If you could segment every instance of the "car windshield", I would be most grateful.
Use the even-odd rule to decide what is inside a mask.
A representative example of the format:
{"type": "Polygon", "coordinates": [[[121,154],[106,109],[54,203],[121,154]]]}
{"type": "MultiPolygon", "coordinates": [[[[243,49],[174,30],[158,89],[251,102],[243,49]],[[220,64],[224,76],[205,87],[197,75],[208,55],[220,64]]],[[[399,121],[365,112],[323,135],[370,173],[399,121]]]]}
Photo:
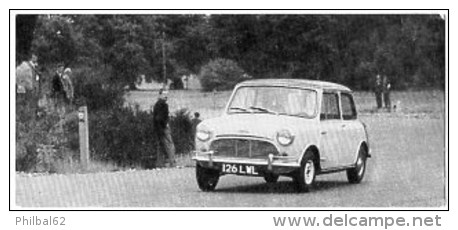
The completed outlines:
{"type": "Polygon", "coordinates": [[[238,88],[229,104],[228,113],[267,113],[280,115],[301,116],[299,117],[313,118],[316,113],[316,107],[317,95],[316,91],[304,89],[283,87],[266,87],[242,87],[238,88]]]}

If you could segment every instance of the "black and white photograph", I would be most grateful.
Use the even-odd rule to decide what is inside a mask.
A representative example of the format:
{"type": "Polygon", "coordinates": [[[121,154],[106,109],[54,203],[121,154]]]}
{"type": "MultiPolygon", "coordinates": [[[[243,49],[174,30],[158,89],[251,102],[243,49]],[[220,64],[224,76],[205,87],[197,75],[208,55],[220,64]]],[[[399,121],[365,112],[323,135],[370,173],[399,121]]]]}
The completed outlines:
{"type": "Polygon", "coordinates": [[[10,48],[13,52],[10,61],[10,110],[15,112],[10,119],[10,159],[10,210],[230,210],[274,210],[281,209],[304,210],[449,210],[448,91],[448,10],[276,11],[166,11],[121,11],[37,10],[10,12],[10,48]]]}

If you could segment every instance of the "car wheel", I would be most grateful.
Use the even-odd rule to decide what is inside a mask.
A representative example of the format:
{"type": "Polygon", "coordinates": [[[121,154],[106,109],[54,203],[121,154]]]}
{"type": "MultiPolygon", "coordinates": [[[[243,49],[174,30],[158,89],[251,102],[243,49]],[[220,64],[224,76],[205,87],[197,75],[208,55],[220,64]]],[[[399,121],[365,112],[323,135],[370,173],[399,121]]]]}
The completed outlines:
{"type": "Polygon", "coordinates": [[[196,164],[196,177],[199,188],[203,191],[213,191],[215,188],[219,180],[220,175],[218,171],[210,169],[205,168],[201,166],[198,164],[196,164]]]}
{"type": "Polygon", "coordinates": [[[279,175],[277,175],[270,173],[266,173],[268,174],[264,175],[264,178],[267,183],[276,183],[278,181],[279,177],[279,175]]]}
{"type": "Polygon", "coordinates": [[[366,168],[367,151],[366,150],[364,147],[360,147],[360,148],[357,160],[354,168],[348,169],[347,172],[347,177],[349,182],[352,183],[360,183],[364,176],[366,168]]]}
{"type": "Polygon", "coordinates": [[[315,180],[316,174],[318,169],[316,164],[315,162],[315,158],[314,154],[310,151],[307,151],[304,156],[301,162],[301,166],[299,170],[293,179],[297,185],[298,191],[303,192],[309,192],[312,187],[313,187],[315,180]]]}

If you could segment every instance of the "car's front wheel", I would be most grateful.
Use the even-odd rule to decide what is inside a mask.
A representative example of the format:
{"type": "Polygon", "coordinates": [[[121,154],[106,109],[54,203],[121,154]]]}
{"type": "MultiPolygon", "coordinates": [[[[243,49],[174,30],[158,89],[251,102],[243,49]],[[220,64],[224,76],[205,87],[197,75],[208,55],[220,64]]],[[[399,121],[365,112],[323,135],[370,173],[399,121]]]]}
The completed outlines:
{"type": "Polygon", "coordinates": [[[317,171],[317,167],[314,154],[310,151],[307,151],[304,156],[301,162],[301,166],[299,170],[296,174],[294,178],[293,178],[299,191],[302,192],[309,192],[310,190],[314,185],[315,180],[317,171]]]}
{"type": "Polygon", "coordinates": [[[215,188],[219,180],[220,174],[218,171],[202,167],[197,162],[196,167],[196,177],[199,188],[203,191],[213,191],[215,188]]]}
{"type": "Polygon", "coordinates": [[[366,150],[363,146],[361,146],[359,151],[357,160],[354,168],[348,169],[347,172],[347,177],[349,182],[352,183],[360,183],[362,180],[364,176],[366,168],[367,151],[366,150]]]}

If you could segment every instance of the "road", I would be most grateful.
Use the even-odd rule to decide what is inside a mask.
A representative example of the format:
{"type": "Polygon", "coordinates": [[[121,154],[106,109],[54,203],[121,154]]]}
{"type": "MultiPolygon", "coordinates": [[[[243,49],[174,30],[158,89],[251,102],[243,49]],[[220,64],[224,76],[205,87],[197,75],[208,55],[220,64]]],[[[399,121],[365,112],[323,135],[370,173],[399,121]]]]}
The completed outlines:
{"type": "Polygon", "coordinates": [[[426,207],[446,207],[446,173],[443,118],[413,117],[374,117],[361,118],[368,124],[373,158],[369,159],[367,174],[361,184],[348,184],[345,173],[318,176],[316,187],[311,193],[296,193],[290,178],[282,178],[275,184],[266,184],[262,178],[223,176],[214,192],[203,192],[198,189],[195,179],[195,173],[192,167],[156,170],[146,170],[84,174],[56,175],[44,175],[38,176],[23,174],[16,174],[16,205],[20,208],[40,207],[57,208],[88,207],[141,208],[151,209],[164,208],[213,208],[217,207],[278,208],[284,207],[308,209],[319,207],[331,207],[352,208],[357,207],[370,208],[385,207],[389,208],[426,207]]]}

